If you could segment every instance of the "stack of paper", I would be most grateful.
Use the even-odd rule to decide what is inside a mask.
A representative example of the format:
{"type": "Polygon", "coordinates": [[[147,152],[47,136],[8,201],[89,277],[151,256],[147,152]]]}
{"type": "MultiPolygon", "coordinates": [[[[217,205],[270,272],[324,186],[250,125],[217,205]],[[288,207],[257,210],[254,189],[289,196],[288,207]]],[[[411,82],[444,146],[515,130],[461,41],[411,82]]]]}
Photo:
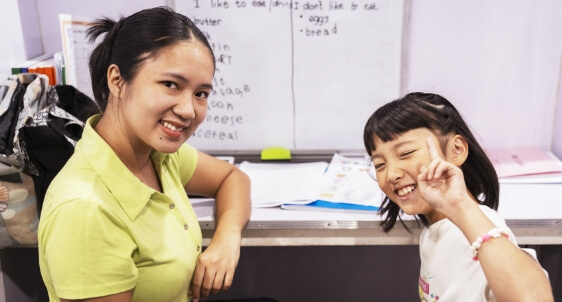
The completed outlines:
{"type": "Polygon", "coordinates": [[[285,203],[302,204],[309,203],[317,199],[320,189],[324,173],[329,163],[324,162],[302,163],[258,163],[242,162],[239,167],[244,172],[248,175],[251,181],[251,197],[253,207],[275,207],[285,203]]]}
{"type": "Polygon", "coordinates": [[[493,164],[495,168],[501,183],[562,183],[562,162],[554,155],[550,152],[545,151],[537,147],[520,147],[518,148],[501,148],[487,149],[486,152],[493,164]]]}

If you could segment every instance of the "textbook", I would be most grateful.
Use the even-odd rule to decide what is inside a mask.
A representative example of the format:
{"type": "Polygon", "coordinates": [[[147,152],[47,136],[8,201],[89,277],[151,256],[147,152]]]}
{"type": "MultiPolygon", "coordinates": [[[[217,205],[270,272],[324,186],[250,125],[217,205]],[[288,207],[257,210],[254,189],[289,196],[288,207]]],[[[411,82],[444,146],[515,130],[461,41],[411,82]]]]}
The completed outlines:
{"type": "Polygon", "coordinates": [[[330,162],[286,163],[253,163],[245,161],[240,164],[239,168],[248,175],[251,181],[251,198],[253,207],[279,207],[290,210],[346,211],[359,211],[376,212],[384,196],[377,183],[369,174],[370,161],[364,157],[345,157],[335,152],[330,162]]]}

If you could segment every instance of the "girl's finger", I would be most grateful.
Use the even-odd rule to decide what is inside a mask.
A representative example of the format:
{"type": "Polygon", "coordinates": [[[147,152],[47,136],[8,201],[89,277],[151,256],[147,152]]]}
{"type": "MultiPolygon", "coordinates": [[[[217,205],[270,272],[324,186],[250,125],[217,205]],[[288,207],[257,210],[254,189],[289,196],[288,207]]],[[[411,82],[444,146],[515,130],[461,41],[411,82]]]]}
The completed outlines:
{"type": "Polygon", "coordinates": [[[434,166],[433,173],[433,179],[439,179],[444,173],[448,171],[449,167],[447,162],[443,161],[436,161],[434,166]]]}
{"type": "Polygon", "coordinates": [[[427,144],[429,156],[430,161],[432,161],[439,158],[439,155],[436,148],[434,143],[430,136],[425,139],[427,144]]]}
{"type": "Polygon", "coordinates": [[[427,174],[428,170],[427,167],[423,166],[420,169],[420,174],[418,176],[419,179],[425,181],[427,181],[427,174]]]}

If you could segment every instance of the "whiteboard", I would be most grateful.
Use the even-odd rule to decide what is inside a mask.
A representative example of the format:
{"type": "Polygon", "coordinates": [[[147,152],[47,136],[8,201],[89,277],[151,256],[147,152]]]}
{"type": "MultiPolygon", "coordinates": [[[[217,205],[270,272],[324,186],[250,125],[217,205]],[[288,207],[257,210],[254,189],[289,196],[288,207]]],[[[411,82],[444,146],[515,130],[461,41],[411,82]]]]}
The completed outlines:
{"type": "Polygon", "coordinates": [[[259,150],[271,147],[282,147],[292,150],[363,150],[362,136],[364,124],[372,112],[383,104],[399,97],[404,72],[403,47],[407,1],[286,1],[272,0],[262,1],[240,0],[183,0],[174,2],[176,11],[190,17],[208,38],[216,57],[216,71],[206,119],[187,142],[201,150],[259,150]]]}

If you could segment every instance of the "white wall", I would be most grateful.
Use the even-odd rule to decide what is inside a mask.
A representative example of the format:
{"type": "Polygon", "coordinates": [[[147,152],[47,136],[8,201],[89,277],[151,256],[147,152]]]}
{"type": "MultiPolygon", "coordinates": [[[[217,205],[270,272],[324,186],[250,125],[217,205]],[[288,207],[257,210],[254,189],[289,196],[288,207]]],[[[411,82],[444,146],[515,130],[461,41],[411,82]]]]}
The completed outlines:
{"type": "Polygon", "coordinates": [[[0,39],[2,42],[0,49],[0,74],[2,76],[11,74],[11,67],[26,60],[41,54],[43,51],[42,47],[36,8],[34,0],[2,0],[0,12],[0,26],[1,30],[0,39]]]}
{"type": "Polygon", "coordinates": [[[110,0],[97,0],[87,1],[81,0],[77,1],[71,0],[42,0],[37,2],[37,7],[40,15],[41,33],[44,44],[45,52],[54,52],[62,50],[62,42],[59,23],[59,14],[70,14],[72,15],[96,18],[104,16],[114,18],[124,15],[128,15],[142,9],[151,7],[167,5],[168,1],[164,0],[130,0],[126,1],[110,0]]]}
{"type": "MultiPolygon", "coordinates": [[[[18,25],[16,26],[12,25],[16,22],[19,22],[19,13],[14,16],[14,12],[18,10],[16,0],[5,0],[0,11],[0,28],[3,28],[0,40],[1,40],[4,47],[0,47],[0,75],[4,76],[5,75],[10,74],[10,68],[18,58],[14,58],[14,49],[24,49],[21,27],[18,25]]],[[[18,59],[23,61],[23,58],[18,59]]]]}
{"type": "Polygon", "coordinates": [[[562,47],[562,0],[494,0],[453,1],[447,0],[428,0],[424,1],[412,1],[407,91],[429,91],[442,94],[455,104],[486,147],[505,147],[535,145],[550,150],[553,136],[554,112],[558,92],[562,47]]]}
{"type": "Polygon", "coordinates": [[[560,66],[560,71],[561,77],[559,78],[558,95],[556,108],[555,112],[555,120],[553,124],[552,150],[552,151],[557,157],[562,159],[562,63],[560,66]]]}
{"type": "Polygon", "coordinates": [[[93,17],[107,16],[114,17],[121,15],[127,15],[144,8],[167,5],[170,0],[137,0],[133,1],[99,0],[92,1],[78,0],[2,0],[0,12],[0,40],[3,44],[0,48],[0,76],[11,75],[11,67],[24,61],[45,53],[52,53],[63,50],[59,24],[59,14],[64,13],[80,16],[93,17]]]}

